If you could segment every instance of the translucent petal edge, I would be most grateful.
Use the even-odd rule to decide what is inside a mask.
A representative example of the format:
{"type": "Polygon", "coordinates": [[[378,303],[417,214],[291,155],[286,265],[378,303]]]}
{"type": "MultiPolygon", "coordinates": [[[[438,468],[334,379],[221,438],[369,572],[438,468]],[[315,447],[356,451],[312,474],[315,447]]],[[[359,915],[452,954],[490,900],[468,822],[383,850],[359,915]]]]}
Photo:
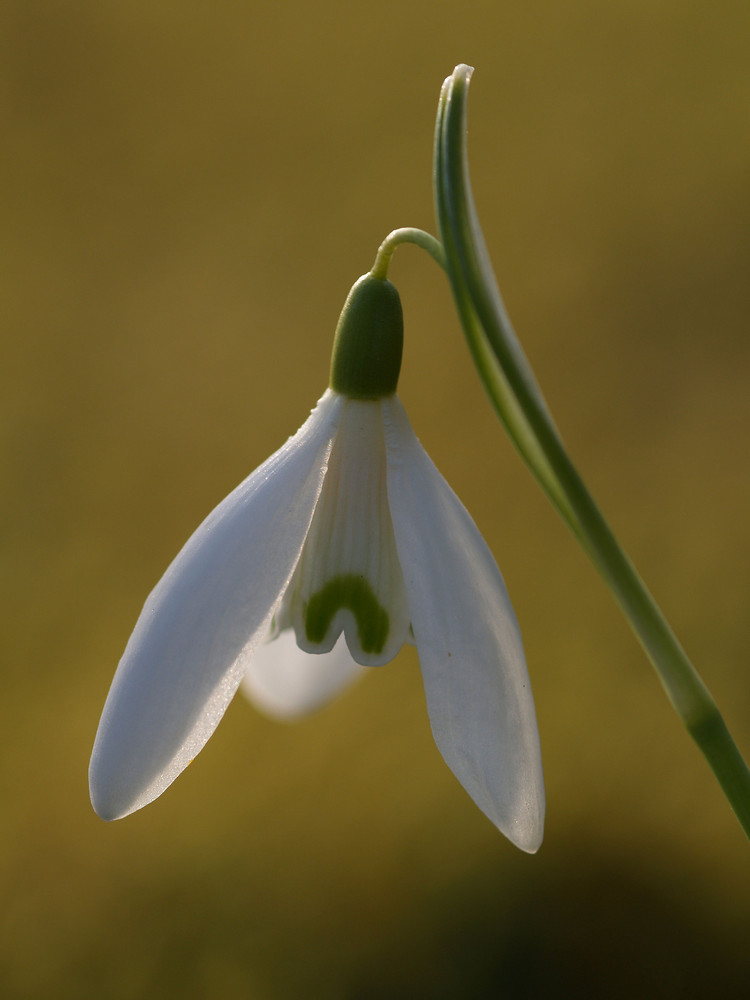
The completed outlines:
{"type": "Polygon", "coordinates": [[[199,752],[214,731],[243,676],[254,646],[266,636],[273,611],[293,572],[317,501],[343,400],[329,390],[298,432],[219,504],[185,544],[147,600],[115,674],[99,724],[89,770],[90,797],[97,813],[104,819],[120,818],[147,804],[163,792],[199,752]]]}
{"type": "Polygon", "coordinates": [[[499,570],[472,519],[419,444],[398,401],[394,399],[384,415],[388,456],[388,494],[422,673],[432,732],[445,761],[477,805],[516,846],[532,854],[542,842],[545,804],[538,728],[519,627],[499,570]]]}

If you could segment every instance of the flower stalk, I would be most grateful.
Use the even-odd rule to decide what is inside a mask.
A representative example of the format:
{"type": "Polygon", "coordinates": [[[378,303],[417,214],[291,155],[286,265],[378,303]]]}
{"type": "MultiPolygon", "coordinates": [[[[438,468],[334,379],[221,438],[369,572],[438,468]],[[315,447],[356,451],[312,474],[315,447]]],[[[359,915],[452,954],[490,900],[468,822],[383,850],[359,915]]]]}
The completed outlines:
{"type": "Polygon", "coordinates": [[[459,65],[442,86],[436,126],[434,172],[436,211],[448,276],[467,341],[483,384],[509,436],[541,486],[605,580],[652,663],[673,706],[707,760],[746,834],[750,837],[750,772],[727,728],[717,706],[637,572],[621,548],[570,459],[509,320],[493,273],[475,209],[469,181],[466,142],[467,93],[472,69],[459,65]]]}
{"type": "Polygon", "coordinates": [[[418,246],[428,252],[445,271],[446,265],[444,249],[440,242],[430,234],[420,229],[409,227],[404,227],[391,232],[381,244],[378,250],[370,275],[381,280],[385,280],[392,255],[397,247],[405,243],[411,243],[418,246]]]}

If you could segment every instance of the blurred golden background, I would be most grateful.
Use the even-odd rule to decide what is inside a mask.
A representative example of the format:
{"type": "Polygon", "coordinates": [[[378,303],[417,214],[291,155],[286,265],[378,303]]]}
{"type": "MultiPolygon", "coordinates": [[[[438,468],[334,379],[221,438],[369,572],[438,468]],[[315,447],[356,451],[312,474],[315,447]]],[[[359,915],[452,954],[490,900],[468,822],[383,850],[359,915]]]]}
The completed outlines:
{"type": "Polygon", "coordinates": [[[500,563],[522,626],[537,703],[548,786],[547,840],[535,858],[513,850],[478,811],[443,764],[430,736],[415,657],[407,652],[318,715],[292,728],[265,721],[238,697],[201,757],[155,805],[117,824],[103,824],[90,809],[85,770],[107,687],[144,598],[182,543],[211,507],[297,428],[325,387],[332,334],[344,298],[390,229],[407,224],[432,230],[431,137],[440,84],[458,61],[473,64],[469,143],[477,205],[510,312],[575,461],[719,702],[744,754],[750,753],[750,342],[750,8],[746,1],[486,2],[284,3],[6,0],[0,18],[2,377],[2,712],[0,731],[0,994],[13,998],[222,998],[334,1000],[579,997],[745,997],[749,979],[750,849],[703,761],[683,731],[613,601],[504,438],[471,367],[444,278],[423,252],[404,247],[392,265],[408,323],[401,393],[419,437],[474,516],[500,563]]]}

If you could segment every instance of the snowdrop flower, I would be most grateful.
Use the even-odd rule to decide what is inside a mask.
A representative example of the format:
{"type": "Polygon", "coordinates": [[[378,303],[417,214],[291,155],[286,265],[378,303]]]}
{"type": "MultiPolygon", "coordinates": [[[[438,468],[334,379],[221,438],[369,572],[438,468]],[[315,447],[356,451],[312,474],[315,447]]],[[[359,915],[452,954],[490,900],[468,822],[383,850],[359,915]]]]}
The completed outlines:
{"type": "Polygon", "coordinates": [[[433,735],[446,762],[477,805],[515,845],[528,852],[536,851],[542,840],[544,798],[538,731],[519,629],[500,572],[472,520],[420,445],[395,394],[401,360],[402,322],[399,294],[389,281],[367,274],[353,286],[337,328],[329,387],[301,429],[226,498],[197,529],[148,598],[115,675],[100,722],[90,765],[90,788],[93,807],[105,819],[121,818],[159,796],[205,745],[241,683],[257,704],[277,716],[291,717],[318,706],[366,668],[388,663],[406,642],[416,643],[433,735]]]}

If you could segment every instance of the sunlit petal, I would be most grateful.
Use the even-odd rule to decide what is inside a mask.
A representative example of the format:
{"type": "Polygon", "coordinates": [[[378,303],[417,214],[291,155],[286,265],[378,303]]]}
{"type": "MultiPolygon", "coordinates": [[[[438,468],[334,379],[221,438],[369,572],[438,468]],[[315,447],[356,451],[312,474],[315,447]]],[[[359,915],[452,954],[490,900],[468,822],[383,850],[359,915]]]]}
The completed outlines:
{"type": "Polygon", "coordinates": [[[200,750],[214,730],[243,677],[254,645],[267,634],[275,605],[293,573],[318,498],[342,399],[328,391],[301,430],[227,497],[193,534],[148,598],[115,675],[102,716],[92,756],[89,775],[92,802],[100,817],[116,819],[144,806],[167,787],[200,750]]]}
{"type": "Polygon", "coordinates": [[[391,661],[408,637],[410,623],[402,573],[396,548],[387,494],[386,457],[382,417],[382,401],[347,400],[343,407],[321,494],[299,564],[276,620],[279,628],[293,627],[300,647],[311,653],[329,652],[343,629],[350,652],[359,664],[375,666],[391,661]]]}
{"type": "Polygon", "coordinates": [[[518,625],[498,568],[472,520],[417,441],[399,402],[394,398],[383,405],[388,455],[388,493],[434,738],[448,765],[480,808],[514,844],[529,853],[539,849],[543,832],[544,796],[537,722],[518,625]]]}
{"type": "Polygon", "coordinates": [[[355,662],[349,653],[344,636],[340,636],[333,649],[329,653],[309,654],[298,647],[293,630],[285,630],[273,641],[257,646],[248,664],[241,689],[257,707],[274,718],[291,721],[322,706],[364,673],[366,669],[355,662]]]}

